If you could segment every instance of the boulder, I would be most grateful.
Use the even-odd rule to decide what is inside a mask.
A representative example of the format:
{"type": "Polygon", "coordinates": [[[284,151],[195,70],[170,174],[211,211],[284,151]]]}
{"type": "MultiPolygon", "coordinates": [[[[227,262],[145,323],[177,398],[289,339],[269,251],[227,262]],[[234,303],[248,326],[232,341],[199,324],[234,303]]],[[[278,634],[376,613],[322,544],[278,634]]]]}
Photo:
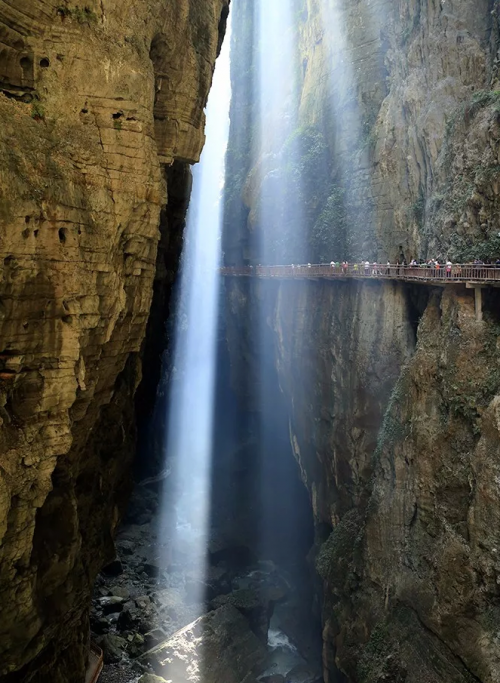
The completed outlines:
{"type": "Polygon", "coordinates": [[[218,608],[224,605],[231,605],[238,609],[248,620],[251,628],[263,643],[267,644],[269,625],[273,610],[273,604],[269,600],[266,595],[257,590],[247,588],[236,590],[226,595],[220,595],[210,602],[212,608],[218,608]]]}
{"type": "Polygon", "coordinates": [[[114,596],[104,597],[99,600],[99,603],[102,608],[104,614],[109,614],[121,612],[123,609],[124,602],[125,602],[123,598],[118,596],[112,595],[114,596]]]}
{"type": "Polygon", "coordinates": [[[143,634],[154,628],[158,620],[158,615],[154,607],[151,603],[147,604],[143,602],[140,603],[144,605],[143,609],[137,606],[130,600],[123,608],[123,610],[119,615],[117,623],[117,628],[121,631],[138,631],[143,634]]]}
{"type": "Polygon", "coordinates": [[[314,670],[307,665],[299,664],[289,671],[286,676],[286,680],[292,680],[298,683],[316,683],[318,680],[319,672],[314,670]]]}
{"type": "Polygon", "coordinates": [[[102,635],[106,633],[110,630],[110,622],[104,617],[100,617],[92,614],[91,619],[91,629],[94,634],[98,635],[102,635]]]}
{"type": "Polygon", "coordinates": [[[198,683],[200,679],[205,683],[249,683],[254,681],[256,675],[264,670],[267,653],[267,649],[251,630],[248,622],[237,609],[230,605],[226,605],[203,616],[179,631],[164,643],[144,654],[139,660],[150,665],[156,673],[176,683],[198,683]]]}
{"type": "Polygon", "coordinates": [[[167,635],[161,628],[156,628],[144,634],[145,649],[151,649],[158,645],[166,639],[167,635]]]}
{"type": "Polygon", "coordinates": [[[107,664],[116,663],[121,660],[123,652],[127,646],[127,641],[119,636],[112,634],[108,634],[99,639],[99,644],[103,650],[104,656],[104,662],[107,664]]]}
{"type": "Polygon", "coordinates": [[[134,658],[139,657],[147,648],[145,644],[145,637],[138,633],[130,634],[127,639],[128,643],[127,651],[128,655],[134,658]]]}
{"type": "Polygon", "coordinates": [[[122,598],[125,600],[129,598],[130,596],[130,591],[127,587],[123,586],[116,585],[111,587],[110,591],[113,596],[117,596],[122,598]]]}
{"type": "Polygon", "coordinates": [[[143,675],[139,678],[138,683],[167,683],[164,678],[157,676],[156,675],[147,673],[143,675]]]}
{"type": "Polygon", "coordinates": [[[152,578],[156,578],[161,575],[162,568],[160,559],[151,559],[144,562],[140,570],[144,572],[148,577],[152,578]]]}

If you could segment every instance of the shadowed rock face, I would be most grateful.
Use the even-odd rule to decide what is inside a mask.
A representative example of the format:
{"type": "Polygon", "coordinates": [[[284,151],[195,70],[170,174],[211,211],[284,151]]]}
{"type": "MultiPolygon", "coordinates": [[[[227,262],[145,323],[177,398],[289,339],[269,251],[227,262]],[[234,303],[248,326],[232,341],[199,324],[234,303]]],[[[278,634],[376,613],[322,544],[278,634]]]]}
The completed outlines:
{"type": "MultiPolygon", "coordinates": [[[[316,566],[323,580],[324,666],[326,682],[337,680],[336,664],[356,683],[380,681],[435,682],[498,681],[498,486],[498,347],[500,336],[497,291],[487,292],[484,323],[475,321],[473,293],[460,286],[438,290],[371,283],[242,283],[227,281],[228,335],[235,384],[251,409],[260,393],[253,380],[261,363],[254,326],[264,327],[265,365],[274,364],[288,409],[290,438],[310,495],[317,522],[316,566]]],[[[320,6],[330,4],[309,0],[296,20],[302,73],[297,118],[302,129],[313,130],[321,155],[316,155],[328,188],[306,195],[308,244],[314,254],[318,224],[330,249],[323,260],[451,257],[453,261],[500,257],[498,206],[499,177],[498,76],[499,3],[486,1],[338,2],[337,23],[345,33],[343,43],[322,25],[320,6]]],[[[240,160],[239,152],[251,153],[251,143],[233,130],[228,161],[235,178],[227,204],[226,261],[233,264],[261,258],[254,235],[267,228],[257,222],[259,196],[278,175],[286,148],[273,150],[270,173],[259,174],[260,158],[240,160]]],[[[251,91],[252,65],[246,61],[239,70],[248,77],[246,90],[241,85],[233,119],[251,120],[255,114],[243,94],[251,91]]],[[[241,1],[251,21],[251,5],[241,1]]]]}
{"type": "Polygon", "coordinates": [[[3,606],[0,630],[0,680],[83,680],[88,633],[87,612],[92,582],[99,568],[113,557],[112,538],[127,495],[134,434],[133,396],[141,377],[140,351],[151,306],[154,279],[168,287],[176,267],[171,258],[167,274],[164,257],[156,264],[161,209],[162,255],[166,251],[172,224],[179,231],[178,200],[190,187],[186,164],[198,161],[204,139],[204,109],[227,14],[227,0],[136,1],[90,0],[83,5],[57,0],[6,0],[0,8],[0,386],[0,599],[3,606]],[[175,216],[168,211],[168,181],[175,183],[175,216]],[[177,161],[167,174],[164,165],[177,161]]]}

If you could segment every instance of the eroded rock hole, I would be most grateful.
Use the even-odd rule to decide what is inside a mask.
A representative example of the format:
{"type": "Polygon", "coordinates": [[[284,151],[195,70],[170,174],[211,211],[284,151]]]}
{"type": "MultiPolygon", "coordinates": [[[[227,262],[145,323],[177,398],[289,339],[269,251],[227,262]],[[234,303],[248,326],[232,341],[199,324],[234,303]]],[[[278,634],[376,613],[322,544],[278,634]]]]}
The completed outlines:
{"type": "Polygon", "coordinates": [[[40,67],[43,68],[48,68],[50,65],[50,60],[47,58],[42,58],[39,63],[40,67]]]}
{"type": "Polygon", "coordinates": [[[23,70],[27,70],[31,68],[33,63],[32,62],[32,61],[28,56],[23,56],[20,60],[20,66],[21,66],[23,70]]]}
{"type": "Polygon", "coordinates": [[[67,230],[64,228],[60,228],[58,231],[58,235],[60,243],[62,244],[66,243],[67,237],[67,230]]]}
{"type": "Polygon", "coordinates": [[[112,118],[115,120],[119,120],[123,115],[123,112],[117,112],[112,114],[112,118]]]}
{"type": "Polygon", "coordinates": [[[410,323],[416,338],[420,321],[427,307],[433,288],[424,286],[407,283],[402,286],[407,296],[409,320],[410,323]]]}

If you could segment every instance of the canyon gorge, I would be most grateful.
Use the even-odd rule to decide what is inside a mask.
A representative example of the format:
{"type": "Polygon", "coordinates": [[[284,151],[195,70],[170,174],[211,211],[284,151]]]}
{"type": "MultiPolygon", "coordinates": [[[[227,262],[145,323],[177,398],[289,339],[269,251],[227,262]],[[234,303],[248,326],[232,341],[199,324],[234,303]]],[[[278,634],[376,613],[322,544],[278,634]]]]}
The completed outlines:
{"type": "MultiPolygon", "coordinates": [[[[419,283],[377,279],[304,280],[219,277],[214,294],[220,303],[209,324],[186,313],[179,289],[181,254],[195,238],[185,236],[188,208],[199,211],[196,170],[205,142],[207,104],[220,49],[230,50],[230,121],[225,158],[221,235],[212,230],[222,265],[236,268],[272,264],[395,262],[436,259],[461,263],[500,260],[500,3],[496,0],[125,0],[0,0],[0,683],[85,682],[91,638],[104,650],[103,683],[257,683],[500,683],[500,292],[491,285],[482,289],[482,320],[478,320],[474,291],[463,284],[419,283]],[[199,395],[199,374],[181,366],[177,355],[191,333],[195,349],[213,335],[213,395],[204,401],[210,427],[210,463],[200,464],[185,447],[178,456],[188,467],[177,480],[168,435],[185,419],[185,430],[200,433],[199,404],[177,419],[184,381],[199,395]],[[175,506],[192,484],[189,513],[206,517],[200,552],[208,557],[202,573],[187,560],[194,532],[175,506]],[[167,522],[182,536],[173,544],[167,522]],[[206,465],[208,482],[194,482],[206,465]]],[[[209,213],[197,217],[206,232],[214,221],[209,213]]],[[[193,277],[184,257],[183,277],[193,277]]],[[[203,281],[190,297],[200,299],[203,281]]]]}

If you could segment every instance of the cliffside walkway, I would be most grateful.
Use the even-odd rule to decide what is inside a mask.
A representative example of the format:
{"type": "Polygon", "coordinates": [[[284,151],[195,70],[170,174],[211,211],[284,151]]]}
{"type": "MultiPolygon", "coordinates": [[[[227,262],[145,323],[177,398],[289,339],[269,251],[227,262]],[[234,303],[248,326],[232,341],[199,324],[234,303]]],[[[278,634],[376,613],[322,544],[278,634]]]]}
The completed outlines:
{"type": "Polygon", "coordinates": [[[442,266],[438,268],[431,267],[371,264],[367,266],[363,264],[350,264],[346,266],[334,266],[327,264],[300,264],[302,265],[240,266],[229,266],[221,268],[221,274],[225,277],[253,277],[265,279],[315,279],[345,280],[351,279],[360,280],[395,280],[435,286],[442,286],[464,284],[468,288],[475,290],[476,315],[478,321],[482,321],[482,288],[487,286],[494,287],[500,287],[500,268],[494,266],[467,264],[454,264],[450,267],[442,266]]]}

